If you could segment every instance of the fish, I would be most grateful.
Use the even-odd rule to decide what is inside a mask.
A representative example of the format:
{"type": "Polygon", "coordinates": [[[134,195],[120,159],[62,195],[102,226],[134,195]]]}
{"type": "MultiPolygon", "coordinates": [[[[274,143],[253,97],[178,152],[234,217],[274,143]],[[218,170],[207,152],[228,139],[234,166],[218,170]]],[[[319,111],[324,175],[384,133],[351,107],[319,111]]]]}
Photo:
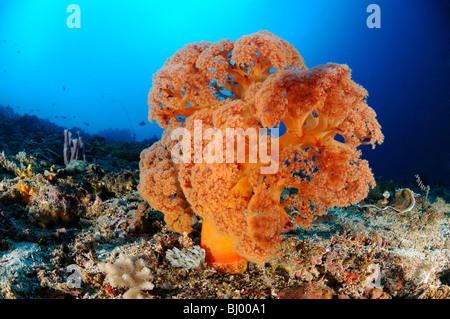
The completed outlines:
{"type": "Polygon", "coordinates": [[[145,122],[143,121],[138,124],[142,126],[145,125],[145,122]]]}
{"type": "Polygon", "coordinates": [[[61,118],[66,119],[68,118],[65,116],[61,116],[61,118]]]}
{"type": "Polygon", "coordinates": [[[65,86],[62,86],[63,90],[66,91],[66,90],[65,86]]]}
{"type": "Polygon", "coordinates": [[[89,126],[90,124],[86,122],[83,122],[84,125],[89,126]]]}

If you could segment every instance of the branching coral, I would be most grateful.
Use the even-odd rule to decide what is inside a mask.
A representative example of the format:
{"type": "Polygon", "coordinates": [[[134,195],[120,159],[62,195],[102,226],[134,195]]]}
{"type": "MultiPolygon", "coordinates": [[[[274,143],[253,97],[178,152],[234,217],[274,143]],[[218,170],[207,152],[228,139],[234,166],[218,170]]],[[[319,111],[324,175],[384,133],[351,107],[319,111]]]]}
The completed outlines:
{"type": "MultiPolygon", "coordinates": [[[[180,233],[191,230],[191,218],[196,214],[209,221],[218,234],[231,239],[235,252],[249,260],[260,264],[280,253],[282,231],[293,225],[285,206],[295,206],[298,215],[294,221],[301,225],[309,225],[316,214],[324,214],[327,207],[345,206],[363,199],[375,184],[368,162],[360,158],[361,152],[356,148],[363,144],[376,145],[384,140],[374,111],[366,103],[367,91],[352,81],[348,65],[329,64],[307,69],[300,54],[291,44],[267,31],[261,31],[241,38],[236,41],[222,40],[214,43],[204,42],[189,44],[175,53],[154,76],[153,85],[149,93],[149,120],[156,120],[165,130],[161,140],[142,152],[140,165],[141,173],[139,192],[154,208],[163,212],[167,223],[171,229],[180,233]],[[208,149],[209,139],[191,142],[191,154],[192,161],[178,162],[170,155],[176,143],[170,136],[178,128],[186,129],[195,136],[195,121],[201,121],[203,130],[212,128],[222,132],[213,140],[223,138],[222,145],[227,143],[227,129],[274,128],[285,125],[287,131],[281,136],[268,136],[266,148],[278,145],[279,159],[274,158],[273,149],[269,157],[279,165],[277,173],[263,173],[262,168],[268,166],[259,155],[259,161],[252,161],[248,152],[244,163],[237,161],[234,151],[234,161],[226,161],[227,152],[223,151],[223,161],[208,163],[195,161],[195,148],[208,149]],[[298,192],[281,202],[283,189],[297,188],[298,192]]],[[[258,148],[248,135],[243,140],[248,150],[258,148]]],[[[211,251],[207,248],[207,258],[211,251]]]]}
{"type": "Polygon", "coordinates": [[[121,254],[115,263],[101,263],[98,265],[100,270],[106,273],[106,281],[113,287],[119,287],[128,289],[123,296],[124,299],[142,299],[147,297],[141,292],[144,290],[151,290],[154,288],[154,284],[149,281],[153,279],[153,276],[150,270],[143,259],[138,259],[132,255],[128,257],[122,254],[121,254]]]}

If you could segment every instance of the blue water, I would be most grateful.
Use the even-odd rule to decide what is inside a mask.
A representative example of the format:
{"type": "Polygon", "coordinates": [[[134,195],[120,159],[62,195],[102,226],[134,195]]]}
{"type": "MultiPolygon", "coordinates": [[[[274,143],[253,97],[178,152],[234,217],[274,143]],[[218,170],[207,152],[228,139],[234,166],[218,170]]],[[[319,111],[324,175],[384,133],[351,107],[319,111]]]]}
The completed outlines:
{"type": "Polygon", "coordinates": [[[448,0],[352,0],[284,1],[190,1],[0,0],[0,105],[9,105],[20,114],[34,114],[43,118],[49,118],[57,124],[66,127],[79,126],[91,134],[108,128],[127,129],[135,133],[138,140],[161,135],[162,129],[147,121],[147,95],[153,75],[172,54],[187,43],[201,40],[214,41],[224,38],[235,40],[241,36],[261,30],[268,30],[293,44],[303,56],[308,67],[329,62],[346,63],[353,69],[353,78],[369,91],[368,103],[377,113],[386,141],[374,150],[364,147],[363,156],[368,159],[375,174],[399,182],[414,182],[414,174],[420,174],[424,182],[433,185],[450,184],[450,153],[449,149],[450,89],[449,71],[450,61],[450,5],[448,0]],[[366,7],[372,3],[379,4],[381,11],[381,28],[368,28],[366,7]],[[80,28],[68,28],[66,21],[69,15],[66,8],[73,3],[80,6],[80,28]]]}

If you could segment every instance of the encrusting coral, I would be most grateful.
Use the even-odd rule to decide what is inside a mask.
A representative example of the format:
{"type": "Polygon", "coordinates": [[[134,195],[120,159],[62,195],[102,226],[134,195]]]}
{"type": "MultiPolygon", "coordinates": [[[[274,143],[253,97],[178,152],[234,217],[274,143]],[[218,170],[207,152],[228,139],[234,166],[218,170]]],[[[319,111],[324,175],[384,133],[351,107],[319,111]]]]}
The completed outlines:
{"type": "MultiPolygon", "coordinates": [[[[165,221],[172,230],[181,233],[191,231],[192,217],[196,214],[208,220],[218,234],[231,239],[235,252],[252,262],[262,263],[278,255],[281,250],[281,233],[295,223],[304,226],[309,225],[315,215],[325,214],[327,207],[341,207],[361,201],[375,182],[367,161],[360,158],[361,152],[357,147],[364,144],[375,146],[384,140],[374,110],[366,104],[367,91],[351,80],[349,66],[331,63],[308,69],[298,51],[286,41],[267,31],[262,31],[239,38],[237,41],[223,40],[214,43],[204,42],[189,44],[175,53],[154,76],[149,96],[149,120],[154,120],[165,129],[161,140],[141,153],[139,192],[151,206],[165,214],[165,221]],[[223,160],[211,163],[191,161],[179,163],[170,156],[177,141],[170,138],[176,128],[185,128],[194,136],[194,121],[201,121],[203,130],[213,128],[221,130],[225,145],[226,130],[230,128],[254,129],[284,127],[286,131],[282,136],[269,138],[267,148],[271,149],[272,143],[279,142],[279,168],[275,174],[262,173],[261,168],[267,167],[268,163],[250,161],[247,153],[245,163],[225,161],[227,152],[223,152],[223,160]],[[295,188],[299,191],[281,201],[282,191],[295,188]],[[287,213],[287,205],[298,214],[290,217],[287,213]]],[[[206,150],[210,141],[203,139],[200,146],[206,150]]],[[[248,136],[244,139],[247,147],[254,147],[248,136]]],[[[195,156],[195,140],[188,155],[195,156]]],[[[213,253],[214,248],[205,247],[207,255],[213,253]]],[[[277,161],[271,153],[271,160],[277,161]]]]}

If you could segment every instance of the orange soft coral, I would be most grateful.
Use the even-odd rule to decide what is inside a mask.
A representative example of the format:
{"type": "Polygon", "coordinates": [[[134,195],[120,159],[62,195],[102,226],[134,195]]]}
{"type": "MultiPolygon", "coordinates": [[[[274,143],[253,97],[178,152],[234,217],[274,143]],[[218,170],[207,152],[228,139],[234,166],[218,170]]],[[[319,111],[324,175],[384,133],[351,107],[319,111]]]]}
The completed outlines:
{"type": "MultiPolygon", "coordinates": [[[[141,153],[141,170],[140,193],[153,207],[164,213],[168,226],[176,232],[189,231],[194,213],[204,218],[220,236],[230,239],[236,252],[251,262],[263,263],[281,252],[281,233],[292,226],[292,222],[305,226],[311,222],[315,215],[324,213],[327,207],[345,206],[363,199],[375,183],[367,161],[360,159],[359,145],[382,143],[383,137],[375,113],[366,103],[367,92],[351,80],[350,71],[347,65],[329,64],[307,69],[300,54],[292,45],[266,30],[239,38],[236,42],[224,39],[214,43],[204,42],[189,44],[175,53],[155,75],[149,95],[149,120],[155,120],[166,129],[161,141],[141,153]],[[266,165],[260,161],[253,162],[247,153],[245,163],[238,162],[234,151],[234,161],[225,161],[228,152],[223,151],[223,161],[211,163],[193,161],[178,163],[171,158],[171,151],[176,142],[169,138],[176,128],[183,128],[194,134],[194,123],[201,120],[203,129],[212,128],[223,133],[215,135],[215,139],[223,138],[224,146],[228,140],[225,134],[229,128],[273,128],[284,123],[287,132],[275,140],[269,138],[269,143],[279,142],[279,168],[276,174],[263,174],[260,168],[266,165]],[[299,190],[286,199],[281,192],[294,189],[299,190]]],[[[256,146],[248,136],[243,138],[248,151],[256,146]]],[[[202,140],[200,147],[204,150],[210,140],[202,140]]],[[[195,156],[195,144],[191,143],[191,157],[195,156]]]]}

